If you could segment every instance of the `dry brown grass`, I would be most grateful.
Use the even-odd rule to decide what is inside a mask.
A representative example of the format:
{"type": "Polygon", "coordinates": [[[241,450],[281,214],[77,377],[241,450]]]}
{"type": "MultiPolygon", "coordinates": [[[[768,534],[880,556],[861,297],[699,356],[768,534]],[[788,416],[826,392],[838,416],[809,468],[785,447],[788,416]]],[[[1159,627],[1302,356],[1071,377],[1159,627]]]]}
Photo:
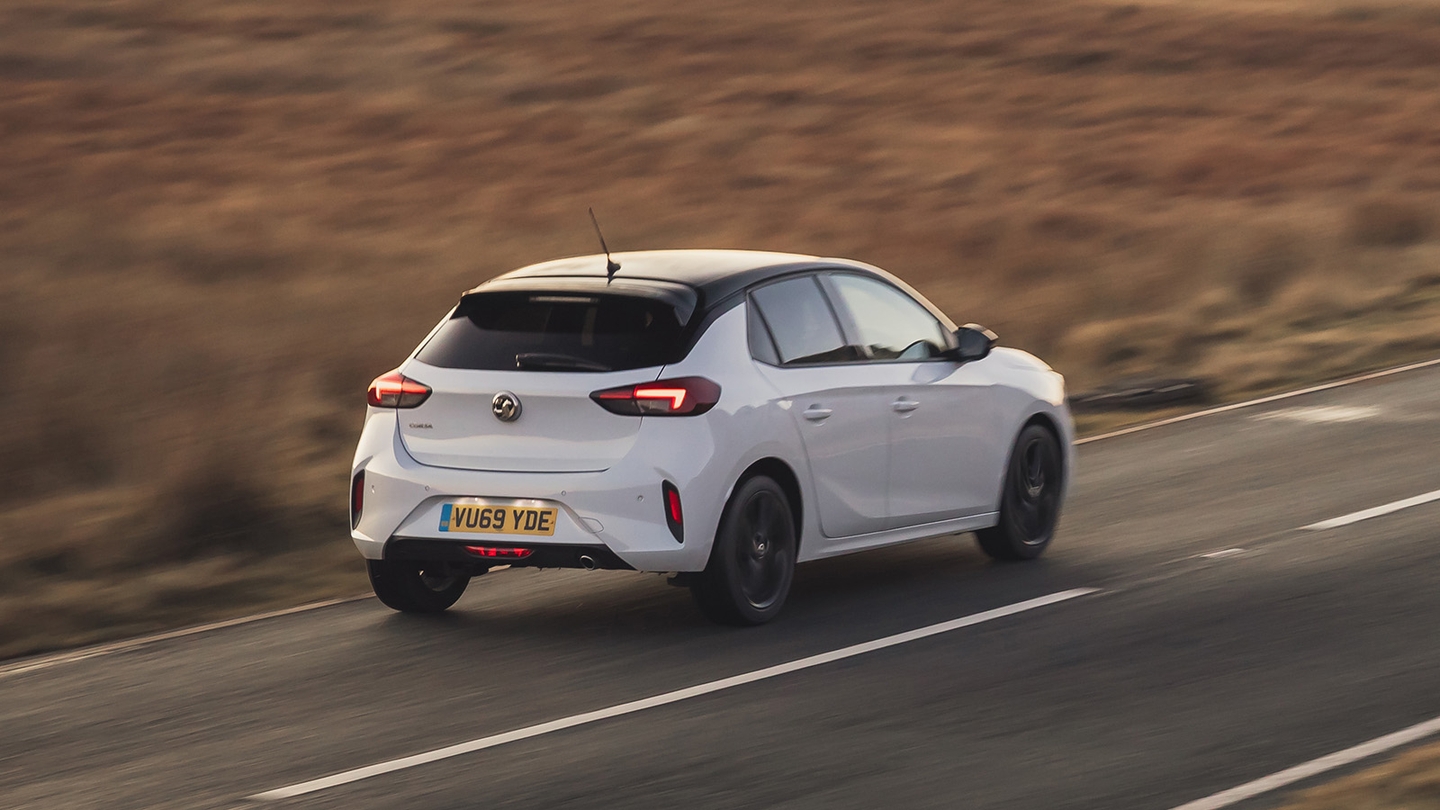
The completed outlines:
{"type": "MultiPolygon", "coordinates": [[[[1438,352],[1440,326],[1440,16],[1434,3],[980,0],[568,4],[280,0],[205,2],[36,0],[0,6],[0,360],[8,395],[0,398],[0,656],[186,618],[175,592],[204,606],[217,569],[269,600],[272,589],[363,589],[345,534],[345,480],[365,383],[404,355],[462,289],[516,264],[594,250],[584,207],[595,204],[613,245],[752,247],[853,256],[899,271],[960,319],[980,321],[1051,361],[1081,387],[1143,372],[1214,377],[1224,397],[1438,352]],[[42,618],[61,614],[82,581],[89,613],[60,625],[42,618]]],[[[244,587],[221,602],[245,604],[244,587]]]]}

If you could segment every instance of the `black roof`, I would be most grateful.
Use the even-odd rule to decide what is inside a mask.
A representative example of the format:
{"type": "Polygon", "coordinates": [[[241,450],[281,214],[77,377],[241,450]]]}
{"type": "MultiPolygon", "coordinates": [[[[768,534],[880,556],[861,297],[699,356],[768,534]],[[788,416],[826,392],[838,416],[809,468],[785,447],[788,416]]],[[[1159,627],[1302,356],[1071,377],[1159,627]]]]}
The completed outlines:
{"type": "MultiPolygon", "coordinates": [[[[886,275],[862,263],[797,254],[738,250],[697,250],[642,251],[611,254],[622,267],[614,276],[616,281],[641,279],[683,284],[699,291],[706,302],[717,302],[756,283],[792,273],[821,268],[844,268],[879,275],[886,275]]],[[[491,279],[496,282],[519,279],[562,278],[605,279],[607,262],[602,254],[549,261],[521,268],[491,279]]]]}
{"type": "MultiPolygon", "coordinates": [[[[682,249],[626,252],[611,255],[622,267],[613,277],[616,284],[626,281],[661,282],[657,286],[678,284],[696,291],[700,300],[688,303],[709,310],[752,285],[787,275],[822,269],[842,269],[882,278],[912,295],[952,330],[955,326],[946,315],[904,281],[881,269],[854,260],[785,253],[741,250],[682,249]]],[[[495,283],[505,286],[524,280],[574,281],[586,286],[606,278],[606,258],[602,253],[587,256],[559,259],[531,265],[500,275],[471,291],[478,292],[495,283]]]]}

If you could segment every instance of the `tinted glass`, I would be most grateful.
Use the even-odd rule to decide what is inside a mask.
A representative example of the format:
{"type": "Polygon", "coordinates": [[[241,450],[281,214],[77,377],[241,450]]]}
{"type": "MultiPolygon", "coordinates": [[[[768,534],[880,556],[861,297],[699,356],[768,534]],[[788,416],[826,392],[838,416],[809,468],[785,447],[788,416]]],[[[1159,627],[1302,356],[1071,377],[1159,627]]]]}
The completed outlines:
{"type": "Polygon", "coordinates": [[[948,346],[944,327],[924,307],[897,288],[876,280],[855,275],[835,274],[828,278],[855,325],[862,351],[874,360],[923,360],[937,355],[948,346]]]}
{"type": "Polygon", "coordinates": [[[779,365],[780,361],[767,328],[760,317],[757,306],[752,303],[747,309],[747,322],[748,340],[751,354],[754,359],[772,365],[779,365]]]}
{"type": "Polygon", "coordinates": [[[416,357],[424,363],[441,367],[484,370],[597,371],[633,369],[660,365],[674,361],[681,347],[682,327],[672,306],[658,299],[607,295],[577,295],[553,293],[502,292],[469,294],[416,357]]]}
{"type": "Polygon", "coordinates": [[[757,305],[774,338],[781,362],[787,365],[849,361],[853,355],[846,346],[832,312],[816,280],[808,276],[770,284],[752,292],[752,301],[757,305]]]}

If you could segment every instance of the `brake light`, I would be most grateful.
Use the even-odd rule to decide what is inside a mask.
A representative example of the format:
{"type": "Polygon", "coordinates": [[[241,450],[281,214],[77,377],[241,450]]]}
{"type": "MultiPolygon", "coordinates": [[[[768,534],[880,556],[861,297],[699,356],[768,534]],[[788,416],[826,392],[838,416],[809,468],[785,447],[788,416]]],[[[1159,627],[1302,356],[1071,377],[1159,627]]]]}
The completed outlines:
{"type": "Polygon", "coordinates": [[[662,403],[668,401],[668,410],[680,410],[684,405],[685,401],[689,395],[689,391],[683,388],[638,387],[634,389],[634,397],[638,400],[652,400],[662,403]]]}
{"type": "Polygon", "coordinates": [[[370,406],[386,408],[414,408],[423,403],[432,393],[432,389],[428,386],[404,376],[395,370],[375,379],[371,384],[367,392],[367,401],[370,406]]]}
{"type": "Polygon", "coordinates": [[[363,510],[364,502],[365,472],[362,470],[357,472],[352,482],[351,503],[351,517],[352,529],[357,527],[363,510]]]}
{"type": "Polygon", "coordinates": [[[523,559],[530,556],[534,550],[529,548],[507,547],[466,546],[466,550],[470,553],[481,557],[499,559],[523,559]]]}
{"type": "Polygon", "coordinates": [[[703,414],[717,404],[721,390],[719,385],[703,377],[684,377],[594,391],[589,397],[610,412],[622,415],[686,416],[703,414]]]}
{"type": "Polygon", "coordinates": [[[666,481],[662,483],[662,498],[667,525],[672,534],[677,541],[683,543],[684,538],[683,521],[683,512],[678,488],[672,482],[666,481]]]}

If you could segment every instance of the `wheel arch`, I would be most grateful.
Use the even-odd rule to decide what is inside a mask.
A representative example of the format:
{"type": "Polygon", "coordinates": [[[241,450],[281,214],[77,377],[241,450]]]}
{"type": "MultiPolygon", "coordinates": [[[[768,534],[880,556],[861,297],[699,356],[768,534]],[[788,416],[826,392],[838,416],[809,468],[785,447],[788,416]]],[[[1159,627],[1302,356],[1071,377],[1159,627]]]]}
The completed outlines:
{"type": "Polygon", "coordinates": [[[763,475],[775,481],[785,493],[790,503],[795,531],[797,554],[803,537],[804,515],[804,499],[798,476],[790,465],[780,458],[769,456],[753,462],[740,474],[731,490],[731,495],[748,479],[759,475],[763,475]]]}
{"type": "Polygon", "coordinates": [[[1020,432],[1032,425],[1038,425],[1050,432],[1059,446],[1064,447],[1064,438],[1059,426],[1054,417],[1049,414],[1042,411],[1034,414],[1027,419],[1025,423],[1021,425],[1020,432]]]}
{"type": "MultiPolygon", "coordinates": [[[[1066,449],[1065,434],[1053,415],[1044,411],[1040,411],[1031,415],[1016,432],[1016,436],[1032,425],[1038,425],[1051,434],[1060,450],[1063,480],[1068,487],[1068,483],[1070,475],[1070,454],[1066,449]]],[[[1009,469],[1009,460],[1007,455],[1006,469],[1009,469]]]]}
{"type": "Polygon", "coordinates": [[[1065,488],[1068,489],[1071,468],[1071,455],[1066,449],[1065,435],[1054,415],[1042,410],[1034,412],[1014,429],[1005,452],[1003,466],[1000,472],[999,483],[996,493],[995,507],[998,511],[1007,478],[1013,458],[1016,443],[1020,434],[1033,425],[1037,425],[1052,435],[1061,451],[1062,476],[1065,488]]]}

